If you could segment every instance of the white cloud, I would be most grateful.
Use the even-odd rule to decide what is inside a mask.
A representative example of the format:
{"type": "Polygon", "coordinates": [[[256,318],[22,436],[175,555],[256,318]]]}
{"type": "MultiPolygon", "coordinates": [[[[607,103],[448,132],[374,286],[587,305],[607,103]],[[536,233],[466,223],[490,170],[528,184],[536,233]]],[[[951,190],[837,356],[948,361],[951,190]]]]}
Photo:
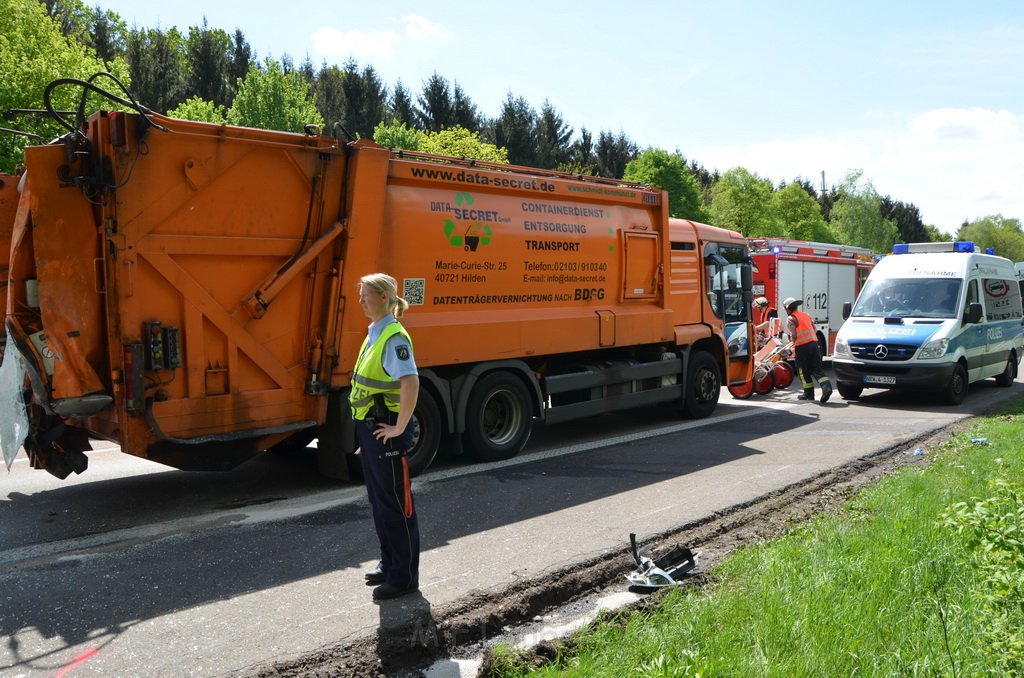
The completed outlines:
{"type": "Polygon", "coordinates": [[[420,42],[448,39],[452,33],[445,27],[417,14],[410,14],[400,18],[401,28],[391,28],[376,30],[366,30],[354,29],[345,31],[329,26],[324,26],[316,30],[310,37],[315,55],[329,60],[333,57],[344,58],[351,56],[361,59],[393,57],[399,48],[403,39],[420,42]]]}
{"type": "Polygon", "coordinates": [[[450,37],[450,31],[440,24],[435,23],[420,15],[414,14],[402,16],[401,20],[405,25],[405,32],[406,36],[413,40],[426,40],[434,38],[444,39],[450,37]]]}
{"type": "Polygon", "coordinates": [[[1024,220],[1024,118],[1004,110],[942,108],[924,112],[903,123],[831,137],[777,140],[744,146],[691,149],[691,154],[707,167],[724,171],[738,165],[776,182],[802,177],[820,187],[822,170],[830,187],[842,180],[849,169],[861,169],[879,193],[919,207],[924,222],[952,234],[962,222],[996,214],[1024,220]]]}
{"type": "Polygon", "coordinates": [[[313,45],[313,49],[316,54],[323,57],[339,56],[384,57],[391,55],[399,36],[397,32],[391,30],[373,31],[367,32],[359,30],[342,31],[332,27],[320,27],[310,37],[313,45]]]}

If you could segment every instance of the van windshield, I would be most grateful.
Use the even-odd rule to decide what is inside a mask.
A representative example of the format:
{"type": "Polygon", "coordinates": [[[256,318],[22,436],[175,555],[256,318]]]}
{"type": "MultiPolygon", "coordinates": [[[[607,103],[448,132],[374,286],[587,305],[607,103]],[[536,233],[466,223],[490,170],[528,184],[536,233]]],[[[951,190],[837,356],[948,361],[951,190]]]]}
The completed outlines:
{"type": "Polygon", "coordinates": [[[873,280],[869,278],[861,292],[852,311],[852,315],[863,317],[906,317],[929,318],[957,318],[957,310],[960,293],[961,283],[960,279],[940,278],[893,278],[873,280]]]}

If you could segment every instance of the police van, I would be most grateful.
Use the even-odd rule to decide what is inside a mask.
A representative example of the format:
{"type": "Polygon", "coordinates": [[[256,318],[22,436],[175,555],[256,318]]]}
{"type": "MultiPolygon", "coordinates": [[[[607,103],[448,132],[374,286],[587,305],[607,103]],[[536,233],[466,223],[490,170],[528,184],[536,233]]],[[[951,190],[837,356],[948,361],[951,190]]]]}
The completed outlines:
{"type": "Polygon", "coordinates": [[[892,255],[883,258],[874,268],[854,304],[844,303],[843,314],[845,321],[836,338],[833,365],[840,396],[856,400],[865,388],[930,390],[939,392],[948,404],[961,404],[971,383],[993,376],[999,386],[1011,386],[1016,377],[1024,340],[1021,286],[1013,263],[1002,257],[976,252],[973,242],[947,243],[897,244],[892,255]]]}

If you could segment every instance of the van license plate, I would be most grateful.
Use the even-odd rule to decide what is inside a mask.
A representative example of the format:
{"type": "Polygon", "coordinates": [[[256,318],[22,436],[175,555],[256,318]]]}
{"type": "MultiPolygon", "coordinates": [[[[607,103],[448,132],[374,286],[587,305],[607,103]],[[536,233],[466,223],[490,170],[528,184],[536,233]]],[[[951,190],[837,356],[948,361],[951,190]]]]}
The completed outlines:
{"type": "Polygon", "coordinates": [[[896,378],[892,376],[870,375],[865,375],[865,382],[868,383],[883,384],[894,385],[896,382],[896,378]]]}

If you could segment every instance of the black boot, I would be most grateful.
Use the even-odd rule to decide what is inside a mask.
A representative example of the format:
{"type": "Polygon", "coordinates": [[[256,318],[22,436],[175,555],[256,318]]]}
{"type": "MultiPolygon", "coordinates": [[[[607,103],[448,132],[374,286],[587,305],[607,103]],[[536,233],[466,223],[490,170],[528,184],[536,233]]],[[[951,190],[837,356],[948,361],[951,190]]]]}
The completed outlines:
{"type": "Polygon", "coordinates": [[[800,400],[811,401],[815,400],[813,387],[809,389],[804,389],[804,393],[797,397],[800,400]]]}
{"type": "Polygon", "coordinates": [[[820,403],[825,404],[830,397],[833,391],[833,389],[830,382],[825,382],[822,386],[822,393],[820,399],[820,403]]]}

